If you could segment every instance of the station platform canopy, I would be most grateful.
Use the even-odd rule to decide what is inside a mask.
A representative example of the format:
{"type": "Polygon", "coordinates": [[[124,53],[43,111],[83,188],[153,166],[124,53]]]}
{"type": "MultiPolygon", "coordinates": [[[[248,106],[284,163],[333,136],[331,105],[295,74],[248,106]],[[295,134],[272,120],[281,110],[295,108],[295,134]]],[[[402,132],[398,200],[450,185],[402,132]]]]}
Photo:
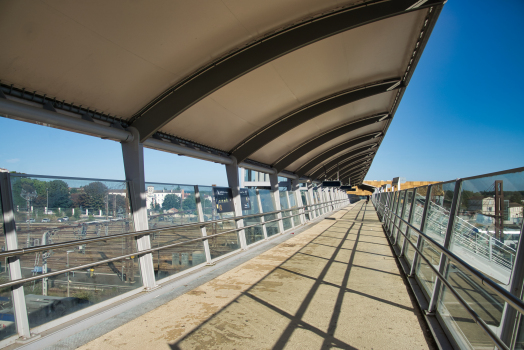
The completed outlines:
{"type": "Polygon", "coordinates": [[[417,64],[444,2],[435,0],[349,1],[286,0],[254,1],[223,0],[182,1],[72,1],[49,0],[38,2],[20,1],[4,3],[0,23],[3,34],[0,61],[0,115],[125,142],[125,133],[134,128],[145,147],[212,160],[229,159],[241,164],[313,180],[335,179],[338,175],[344,183],[361,184],[386,133],[417,64]],[[34,117],[19,105],[40,108],[49,119],[34,117]],[[52,119],[53,114],[81,122],[75,124],[52,119]],[[97,128],[83,127],[93,122],[97,128]]]}

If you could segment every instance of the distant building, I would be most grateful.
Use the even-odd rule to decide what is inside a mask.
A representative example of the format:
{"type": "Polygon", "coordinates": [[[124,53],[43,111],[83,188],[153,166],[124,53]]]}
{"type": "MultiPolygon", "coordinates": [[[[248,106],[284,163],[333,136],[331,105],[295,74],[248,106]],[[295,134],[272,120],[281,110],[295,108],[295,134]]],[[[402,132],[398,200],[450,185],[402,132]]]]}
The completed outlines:
{"type": "Polygon", "coordinates": [[[161,206],[163,203],[166,196],[170,194],[174,194],[182,200],[186,199],[186,198],[192,194],[183,191],[183,189],[179,190],[168,190],[164,189],[160,190],[155,190],[154,186],[148,186],[147,188],[146,207],[149,209],[153,203],[154,207],[157,204],[161,206]]]}

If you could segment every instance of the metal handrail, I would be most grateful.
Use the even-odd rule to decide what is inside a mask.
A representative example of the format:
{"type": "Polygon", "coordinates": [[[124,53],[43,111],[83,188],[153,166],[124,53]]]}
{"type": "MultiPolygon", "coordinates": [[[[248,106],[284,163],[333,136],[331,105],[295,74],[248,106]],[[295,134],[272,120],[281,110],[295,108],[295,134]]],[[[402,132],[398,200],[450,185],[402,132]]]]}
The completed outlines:
{"type": "MultiPolygon", "coordinates": [[[[0,288],[9,287],[32,281],[54,276],[73,271],[80,270],[128,258],[148,254],[157,251],[170,248],[177,246],[199,241],[203,241],[221,235],[234,232],[253,227],[258,226],[288,218],[299,216],[330,205],[331,204],[327,204],[314,210],[306,210],[301,213],[293,214],[284,218],[280,218],[232,229],[215,234],[175,243],[145,250],[135,252],[91,263],[47,273],[35,276],[13,280],[2,284],[0,284],[0,288]]],[[[39,251],[51,250],[50,246],[60,245],[60,247],[80,245],[78,244],[85,239],[68,243],[50,245],[38,250],[39,251]]],[[[1,253],[3,258],[7,253],[17,252],[18,250],[1,253]]],[[[36,250],[29,251],[26,249],[25,253],[34,253],[36,250]]],[[[22,254],[12,254],[11,256],[17,256],[22,254]]],[[[100,239],[96,238],[97,241],[104,240],[108,239],[100,239]]],[[[145,234],[146,231],[141,231],[141,234],[145,234]]],[[[323,203],[334,203],[335,201],[331,202],[325,202],[323,203]]],[[[116,235],[109,237],[112,238],[116,236],[116,235]]],[[[336,200],[340,202],[344,200],[336,200]]],[[[298,208],[294,208],[291,210],[295,210],[298,208]]],[[[177,228],[181,226],[173,226],[177,228]]],[[[262,215],[268,215],[266,213],[262,215]]]]}
{"type": "MultiPolygon", "coordinates": [[[[488,277],[464,261],[455,254],[440,244],[395,213],[394,213],[386,206],[385,209],[405,223],[408,226],[431,243],[442,253],[455,263],[469,272],[481,281],[483,285],[487,286],[496,294],[505,301],[522,314],[524,314],[524,302],[517,298],[488,277]]],[[[394,224],[402,235],[407,236],[399,228],[395,222],[394,224]]]]}
{"type": "MultiPolygon", "coordinates": [[[[117,234],[109,236],[97,237],[61,243],[57,243],[35,247],[26,248],[22,248],[14,250],[9,250],[4,252],[0,252],[0,258],[6,258],[26,254],[73,246],[87,244],[121,238],[148,235],[171,230],[196,226],[200,227],[215,223],[220,223],[226,221],[238,221],[246,218],[257,217],[276,214],[296,210],[302,209],[313,206],[321,206],[314,209],[315,210],[329,206],[332,203],[344,201],[344,199],[331,202],[325,202],[277,211],[257,214],[251,214],[242,216],[202,222],[198,222],[172,226],[163,228],[153,229],[117,234]],[[327,204],[322,206],[322,204],[327,204]]],[[[281,218],[282,220],[293,216],[302,215],[303,213],[294,215],[281,218]]],[[[305,210],[304,213],[313,211],[311,210],[305,210]]]]}

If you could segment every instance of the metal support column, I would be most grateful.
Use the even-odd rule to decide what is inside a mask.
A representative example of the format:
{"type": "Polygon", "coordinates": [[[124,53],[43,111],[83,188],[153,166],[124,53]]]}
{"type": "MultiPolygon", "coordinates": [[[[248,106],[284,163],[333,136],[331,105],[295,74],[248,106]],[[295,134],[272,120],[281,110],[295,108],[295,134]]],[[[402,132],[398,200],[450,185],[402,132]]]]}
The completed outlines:
{"type": "MultiPolygon", "coordinates": [[[[299,180],[297,179],[291,181],[291,190],[292,192],[295,196],[295,200],[297,207],[301,207],[304,205],[302,199],[299,180]]],[[[299,209],[296,211],[302,215],[299,215],[300,223],[303,224],[306,222],[304,211],[304,209],[299,209]]]]}
{"type": "MultiPolygon", "coordinates": [[[[290,186],[288,186],[288,190],[284,192],[286,193],[287,208],[290,209],[291,209],[291,205],[289,197],[290,192],[289,189],[290,186]]],[[[293,229],[295,226],[294,219],[295,218],[291,216],[293,212],[291,211],[289,211],[287,212],[290,220],[291,226],[293,229]]]]}
{"type": "Polygon", "coordinates": [[[311,220],[317,217],[317,215],[314,204],[315,204],[315,202],[313,190],[313,186],[310,184],[308,184],[308,193],[307,200],[308,208],[306,209],[310,210],[309,215],[311,220]]]}
{"type": "MultiPolygon", "coordinates": [[[[268,238],[264,215],[260,217],[260,221],[262,224],[262,228],[265,241],[268,238]]],[[[263,213],[262,204],[260,194],[258,189],[256,189],[256,194],[257,202],[260,214],[261,213],[263,213]]]]}
{"type": "MultiPolygon", "coordinates": [[[[232,191],[233,202],[235,217],[239,217],[242,216],[242,210],[240,194],[239,179],[239,170],[236,159],[232,156],[233,164],[225,165],[227,174],[228,184],[232,191]]],[[[245,235],[245,230],[238,230],[238,234],[240,245],[242,250],[247,250],[247,245],[245,235]]],[[[240,220],[235,220],[237,229],[244,227],[244,223],[243,219],[238,219],[240,220]]]]}
{"type": "MultiPolygon", "coordinates": [[[[524,234],[524,224],[521,228],[520,236],[514,263],[513,273],[512,273],[508,291],[518,298],[522,298],[523,294],[524,272],[524,248],[524,239],[522,238],[524,234]]],[[[512,336],[517,332],[519,324],[522,322],[522,316],[516,310],[505,303],[502,318],[499,335],[502,341],[504,342],[513,349],[514,347],[512,336]]]]}
{"type": "MultiPolygon", "coordinates": [[[[2,204],[2,211],[4,226],[7,249],[12,250],[18,249],[18,243],[17,238],[13,204],[11,189],[10,178],[8,171],[0,168],[0,193],[2,204]]],[[[21,284],[12,288],[12,302],[14,309],[15,321],[18,335],[23,338],[31,338],[25,299],[24,288],[21,284]]],[[[11,280],[21,279],[22,277],[20,260],[18,256],[8,259],[8,267],[11,280]]]]}
{"type": "MultiPolygon", "coordinates": [[[[134,223],[135,231],[141,231],[148,230],[148,223],[146,203],[146,199],[147,193],[145,187],[144,160],[143,153],[143,145],[139,142],[140,138],[138,131],[134,127],[129,128],[133,136],[133,141],[121,143],[122,147],[123,157],[126,179],[128,183],[134,223]]],[[[141,255],[139,259],[141,274],[144,286],[146,290],[150,290],[156,287],[154,272],[154,267],[152,253],[141,255]]],[[[145,235],[136,237],[138,251],[146,250],[151,248],[151,244],[149,235],[145,235]]]]}
{"type": "MultiPolygon", "coordinates": [[[[458,206],[458,202],[461,190],[462,180],[460,179],[456,181],[452,203],[450,211],[450,215],[444,240],[443,244],[444,248],[449,249],[454,225],[454,221],[458,206]]],[[[436,304],[440,294],[442,281],[440,279],[436,279],[434,286],[433,291],[427,312],[429,314],[434,313],[436,308],[436,304]]],[[[447,259],[446,255],[441,253],[438,270],[441,274],[445,275],[445,268],[447,263],[447,259]]]]}
{"type": "MultiPolygon", "coordinates": [[[[421,231],[424,232],[424,228],[429,205],[430,198],[432,185],[427,186],[427,191],[423,210],[420,228],[421,231]]],[[[415,251],[414,257],[412,262],[409,276],[414,276],[416,272],[416,267],[418,263],[419,255],[418,251],[415,251]]],[[[421,250],[423,245],[423,239],[419,234],[417,241],[417,249],[421,250]]]]}
{"type": "MultiPolygon", "coordinates": [[[[197,185],[195,185],[194,188],[198,221],[202,223],[206,222],[204,217],[201,197],[199,191],[199,189],[197,185]]],[[[209,245],[209,240],[205,239],[203,242],[206,260],[206,264],[208,265],[212,265],[212,263],[209,245]]],[[[207,237],[207,231],[204,223],[200,228],[201,228],[201,233],[203,237],[207,237]]]]}
{"type": "MultiPolygon", "coordinates": [[[[275,172],[275,174],[271,174],[269,175],[271,188],[271,196],[272,194],[275,210],[276,211],[280,211],[281,209],[279,191],[278,176],[275,172]]],[[[277,215],[280,234],[284,232],[284,230],[282,218],[282,213],[278,213],[277,215]]]]}

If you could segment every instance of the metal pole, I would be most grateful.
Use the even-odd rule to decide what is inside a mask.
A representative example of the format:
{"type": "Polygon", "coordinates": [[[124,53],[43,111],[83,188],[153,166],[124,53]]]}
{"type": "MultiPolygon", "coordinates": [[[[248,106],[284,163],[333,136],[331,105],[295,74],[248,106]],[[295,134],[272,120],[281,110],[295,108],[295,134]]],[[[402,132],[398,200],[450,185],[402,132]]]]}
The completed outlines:
{"type": "MultiPolygon", "coordinates": [[[[147,193],[145,187],[144,161],[143,152],[143,145],[139,142],[140,136],[137,130],[131,126],[129,129],[133,135],[133,142],[122,143],[122,148],[125,173],[129,188],[129,195],[131,202],[135,231],[143,231],[148,230],[148,226],[146,200],[147,193]]],[[[139,257],[141,274],[143,283],[146,290],[150,290],[156,288],[153,259],[152,254],[145,254],[139,257]]],[[[146,235],[137,237],[137,251],[147,250],[151,248],[150,235],[146,235]]]]}
{"type": "MultiPolygon", "coordinates": [[[[443,248],[449,249],[451,238],[453,231],[454,221],[458,206],[459,199],[461,188],[462,183],[462,179],[456,180],[452,203],[444,241],[443,248]]],[[[435,312],[437,300],[438,300],[441,289],[441,280],[437,279],[435,282],[434,288],[428,308],[427,313],[431,314],[435,312]]],[[[445,254],[441,254],[438,270],[440,274],[444,274],[444,272],[447,262],[447,257],[445,254]]]]}
{"type": "MultiPolygon", "coordinates": [[[[203,209],[201,196],[199,191],[199,187],[195,184],[194,188],[196,203],[197,214],[198,216],[198,221],[203,223],[205,222],[205,218],[203,213],[203,209]]],[[[203,242],[205,255],[206,257],[206,264],[208,265],[212,265],[212,261],[210,251],[209,245],[209,241],[208,240],[204,240],[203,242]]],[[[206,225],[203,225],[199,228],[201,228],[201,233],[203,237],[207,237],[206,225]]]]}
{"type": "MultiPolygon", "coordinates": [[[[269,177],[270,178],[271,192],[272,197],[275,211],[280,211],[281,209],[279,191],[278,175],[276,174],[270,174],[269,177]]],[[[282,218],[282,213],[278,213],[277,215],[280,234],[284,232],[284,230],[282,218]]]]}
{"type": "MultiPolygon", "coordinates": [[[[260,216],[260,221],[262,224],[262,228],[265,241],[268,237],[267,233],[267,229],[264,216],[260,216]]],[[[259,209],[259,213],[263,213],[262,205],[261,200],[260,194],[258,189],[256,189],[256,194],[258,207],[259,209]]]]}
{"type": "MultiPolygon", "coordinates": [[[[2,210],[7,250],[14,250],[18,249],[18,245],[11,188],[10,177],[8,170],[0,169],[0,193],[2,204],[2,210]]],[[[25,338],[30,338],[31,336],[28,319],[24,290],[23,284],[12,287],[12,295],[16,326],[19,336],[25,338]]],[[[8,257],[9,272],[11,280],[22,279],[21,266],[19,256],[8,257]]]]}
{"type": "MultiPolygon", "coordinates": [[[[524,242],[523,238],[524,232],[524,224],[521,228],[519,241],[515,258],[515,262],[513,266],[513,272],[508,287],[508,291],[515,296],[522,299],[523,295],[524,271],[524,242]]],[[[505,303],[503,314],[501,320],[500,333],[499,333],[501,340],[508,344],[512,344],[511,348],[513,349],[515,340],[517,335],[516,332],[520,323],[522,322],[522,316],[512,307],[505,303]]]]}
{"type": "MultiPolygon", "coordinates": [[[[236,159],[234,157],[230,157],[233,159],[233,163],[228,165],[228,164],[225,165],[228,182],[229,187],[231,188],[233,199],[234,212],[236,217],[242,217],[242,210],[240,194],[239,179],[239,170],[236,159]]],[[[247,250],[247,244],[245,234],[245,230],[239,230],[238,233],[240,244],[242,250],[247,250]]],[[[244,219],[239,219],[235,220],[237,229],[244,227],[244,219]]]]}
{"type": "MultiPolygon", "coordinates": [[[[287,205],[288,209],[291,209],[291,206],[289,196],[289,186],[287,191],[284,192],[286,193],[286,197],[287,205]]],[[[292,228],[296,227],[295,226],[294,222],[294,218],[290,218],[289,220],[290,220],[292,228]]],[[[291,211],[286,212],[289,214],[293,212],[291,211]]]]}

